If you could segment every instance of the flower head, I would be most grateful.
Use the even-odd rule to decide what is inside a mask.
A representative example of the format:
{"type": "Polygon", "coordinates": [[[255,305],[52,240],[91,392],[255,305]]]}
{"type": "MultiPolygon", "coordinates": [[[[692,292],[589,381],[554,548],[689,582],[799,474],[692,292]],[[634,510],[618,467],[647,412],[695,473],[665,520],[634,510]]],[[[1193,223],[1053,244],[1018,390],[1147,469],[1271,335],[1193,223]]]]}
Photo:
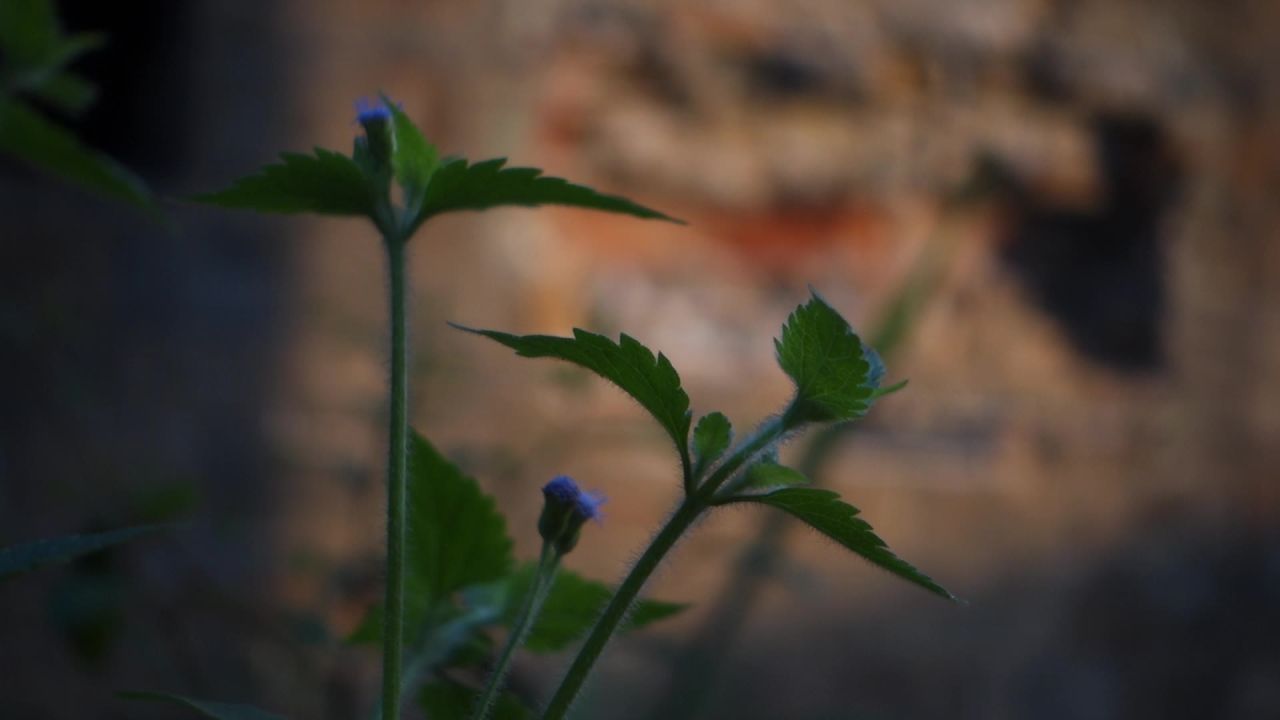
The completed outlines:
{"type": "Polygon", "coordinates": [[[588,520],[600,520],[600,507],[606,500],[601,494],[582,491],[570,477],[561,475],[554,478],[543,487],[544,507],[539,520],[539,531],[544,540],[553,544],[562,555],[576,547],[582,525],[588,520]]]}
{"type": "Polygon", "coordinates": [[[356,119],[364,129],[365,136],[356,140],[357,146],[365,152],[372,161],[374,167],[383,170],[390,168],[395,150],[395,135],[393,131],[393,109],[385,98],[377,101],[362,98],[356,101],[357,114],[356,119]]]}
{"type": "Polygon", "coordinates": [[[367,127],[372,123],[386,122],[392,117],[391,109],[385,101],[372,101],[367,98],[359,98],[355,104],[357,113],[356,120],[363,126],[367,127]]]}

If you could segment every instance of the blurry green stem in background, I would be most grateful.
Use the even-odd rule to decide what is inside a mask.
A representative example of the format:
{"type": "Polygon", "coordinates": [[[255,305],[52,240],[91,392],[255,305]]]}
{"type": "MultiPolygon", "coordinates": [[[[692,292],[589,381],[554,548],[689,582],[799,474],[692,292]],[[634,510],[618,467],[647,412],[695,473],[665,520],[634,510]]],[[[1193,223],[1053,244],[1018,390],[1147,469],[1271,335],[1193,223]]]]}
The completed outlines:
{"type": "MultiPolygon", "coordinates": [[[[701,632],[674,661],[669,685],[650,716],[656,720],[677,720],[701,717],[703,707],[716,685],[716,677],[735,637],[739,635],[761,590],[783,560],[782,541],[789,526],[787,515],[770,514],[765,517],[755,538],[740,554],[727,582],[707,614],[708,620],[701,632]]],[[[887,362],[902,348],[939,285],[950,255],[950,248],[943,233],[935,233],[916,259],[906,278],[883,311],[870,336],[870,342],[887,362]]],[[[798,469],[818,486],[824,476],[823,469],[832,454],[860,423],[843,423],[826,427],[814,435],[800,461],[798,469]]]]}

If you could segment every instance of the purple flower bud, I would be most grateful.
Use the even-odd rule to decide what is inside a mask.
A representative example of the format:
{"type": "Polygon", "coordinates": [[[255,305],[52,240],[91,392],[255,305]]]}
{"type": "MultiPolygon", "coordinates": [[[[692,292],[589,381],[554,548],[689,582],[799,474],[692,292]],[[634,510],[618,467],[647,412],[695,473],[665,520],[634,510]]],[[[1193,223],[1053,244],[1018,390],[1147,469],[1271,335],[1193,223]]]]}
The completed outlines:
{"type": "Polygon", "coordinates": [[[395,139],[392,126],[392,108],[384,101],[373,102],[365,98],[356,101],[357,119],[364,129],[366,137],[357,139],[357,144],[362,145],[378,168],[389,168],[395,151],[395,139]]]}
{"type": "Polygon", "coordinates": [[[389,121],[392,115],[390,107],[384,101],[372,101],[367,98],[360,98],[355,103],[357,114],[357,122],[366,127],[371,123],[384,122],[389,121]]]}
{"type": "Polygon", "coordinates": [[[600,520],[600,506],[606,501],[602,494],[583,492],[569,476],[558,476],[543,486],[544,507],[539,520],[539,531],[544,540],[554,544],[558,552],[564,554],[576,547],[582,525],[588,520],[600,520]]]}

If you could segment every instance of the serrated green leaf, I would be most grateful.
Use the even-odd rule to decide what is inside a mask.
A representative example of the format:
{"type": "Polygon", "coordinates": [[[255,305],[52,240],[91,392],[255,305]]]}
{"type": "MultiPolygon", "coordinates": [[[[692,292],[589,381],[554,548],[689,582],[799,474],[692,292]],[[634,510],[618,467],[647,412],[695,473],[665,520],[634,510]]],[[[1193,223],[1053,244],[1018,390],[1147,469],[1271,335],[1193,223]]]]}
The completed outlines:
{"type": "Polygon", "coordinates": [[[178,705],[193,711],[203,717],[215,720],[284,720],[283,716],[272,713],[247,705],[198,700],[176,694],[150,691],[128,691],[117,694],[122,698],[134,700],[164,702],[178,705]]]}
{"type": "Polygon", "coordinates": [[[406,587],[409,594],[418,594],[425,603],[443,598],[467,586],[497,580],[506,575],[513,565],[512,542],[507,533],[505,518],[498,510],[494,499],[482,491],[478,483],[445,458],[423,437],[415,432],[412,436],[409,463],[407,565],[406,587]]]}
{"type": "Polygon", "coordinates": [[[539,335],[519,336],[497,331],[475,329],[451,323],[455,328],[487,337],[515,350],[521,357],[561,359],[589,369],[622,389],[649,411],[675,442],[682,459],[688,460],[688,439],[691,422],[690,402],[678,374],[667,358],[661,353],[656,355],[637,340],[623,333],[618,344],[604,336],[575,328],[573,338],[539,335]]]}
{"type": "Polygon", "coordinates": [[[901,578],[952,601],[960,601],[954,595],[889,550],[885,542],[874,533],[872,527],[858,516],[860,512],[856,507],[842,501],[839,495],[833,491],[811,488],[785,488],[765,494],[738,496],[740,501],[760,503],[784,510],[840,544],[878,566],[901,578]]]}
{"type": "Polygon", "coordinates": [[[384,95],[382,101],[392,114],[392,130],[395,140],[395,147],[392,162],[395,178],[403,190],[407,216],[416,217],[425,199],[428,184],[440,163],[437,149],[423,135],[402,110],[384,95]]]}
{"type": "Polygon", "coordinates": [[[13,155],[45,171],[92,190],[127,201],[153,213],[159,212],[150,193],[140,179],[110,158],[83,145],[73,133],[45,118],[16,100],[7,100],[0,96],[0,153],[13,155]]]}
{"type": "Polygon", "coordinates": [[[758,490],[772,488],[786,487],[809,484],[811,480],[799,471],[795,469],[781,465],[773,461],[765,461],[754,464],[746,470],[744,481],[740,488],[742,490],[758,490]]]}
{"type": "Polygon", "coordinates": [[[142,535],[161,529],[161,525],[148,525],[121,529],[100,533],[70,536],[36,541],[11,546],[0,549],[0,581],[42,566],[63,562],[99,551],[142,535]]]}
{"type": "Polygon", "coordinates": [[[694,428],[693,438],[694,472],[695,477],[700,476],[704,470],[717,460],[732,445],[733,431],[729,419],[721,412],[712,412],[702,417],[694,428]]]}
{"type": "Polygon", "coordinates": [[[464,210],[480,210],[501,206],[566,205],[631,215],[642,218],[683,222],[619,196],[603,194],[588,187],[574,184],[560,178],[544,176],[538,168],[515,167],[505,168],[506,158],[499,158],[473,163],[454,157],[443,162],[430,178],[422,208],[419,222],[445,212],[464,210]]]}
{"type": "MultiPolygon", "coordinates": [[[[453,593],[469,586],[485,584],[505,578],[514,562],[511,538],[507,535],[505,519],[497,509],[493,498],[484,493],[474,479],[464,474],[415,431],[411,439],[408,486],[408,517],[409,533],[406,544],[405,611],[404,633],[406,642],[412,646],[423,634],[430,614],[453,593]]],[[[347,639],[352,644],[372,644],[381,642],[383,630],[381,604],[370,607],[359,627],[347,639]]]]}
{"type": "MultiPolygon", "coordinates": [[[[476,708],[479,692],[447,678],[440,678],[425,685],[420,694],[421,705],[430,720],[469,720],[476,708]]],[[[490,720],[526,720],[535,716],[511,692],[503,691],[488,718],[490,720]]]]}
{"type": "Polygon", "coordinates": [[[197,196],[192,200],[222,207],[276,213],[311,213],[352,216],[372,216],[374,211],[373,197],[369,183],[360,168],[352,159],[333,151],[316,148],[313,154],[283,153],[282,162],[265,166],[255,174],[241,179],[225,190],[197,196]]]}
{"type": "Polygon", "coordinates": [[[878,355],[870,346],[863,343],[844,319],[815,293],[809,302],[796,308],[784,326],[781,338],[775,341],[778,363],[797,385],[797,395],[785,418],[791,427],[804,422],[837,422],[855,419],[865,414],[873,402],[876,390],[885,372],[884,366],[878,355]]]}
{"type": "MultiPolygon", "coordinates": [[[[570,571],[561,569],[558,573],[537,619],[526,640],[524,648],[532,652],[555,652],[565,648],[587,632],[613,594],[605,584],[586,579],[570,571]]],[[[531,585],[536,571],[536,564],[525,564],[512,576],[505,597],[502,622],[510,628],[517,618],[521,604],[531,585]]],[[[635,630],[679,613],[688,606],[683,604],[641,599],[635,605],[623,630],[635,630]]]]}

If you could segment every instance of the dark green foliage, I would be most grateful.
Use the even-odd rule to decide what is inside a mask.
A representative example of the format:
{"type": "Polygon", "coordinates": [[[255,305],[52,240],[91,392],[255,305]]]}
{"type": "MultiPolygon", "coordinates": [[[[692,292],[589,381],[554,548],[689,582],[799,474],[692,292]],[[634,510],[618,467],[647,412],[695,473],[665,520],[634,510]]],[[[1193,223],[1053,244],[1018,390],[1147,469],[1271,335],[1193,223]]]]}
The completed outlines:
{"type": "MultiPolygon", "coordinates": [[[[463,473],[443,456],[421,435],[413,433],[411,437],[408,491],[408,535],[406,547],[406,616],[404,628],[406,642],[412,644],[422,633],[428,618],[447,602],[451,594],[471,585],[489,583],[505,577],[513,565],[512,542],[507,534],[505,521],[492,498],[483,492],[476,481],[463,473]]],[[[348,640],[358,644],[380,642],[382,632],[382,606],[372,606],[360,626],[348,640]]]]}
{"type": "MultiPolygon", "coordinates": [[[[420,695],[421,705],[431,720],[469,720],[476,706],[478,691],[446,678],[439,678],[425,685],[420,695]]],[[[488,720],[529,720],[535,716],[510,692],[503,692],[492,712],[488,720]]]]}
{"type": "Polygon", "coordinates": [[[103,45],[104,37],[94,33],[68,35],[63,32],[52,3],[48,0],[1,0],[0,5],[0,153],[13,156],[35,167],[96,192],[127,202],[154,214],[159,212],[154,200],[140,179],[110,158],[85,146],[72,132],[34,109],[28,100],[35,99],[44,105],[70,115],[76,115],[87,109],[97,97],[97,87],[66,68],[83,55],[103,45]]]}
{"type": "Polygon", "coordinates": [[[869,410],[884,372],[884,366],[873,349],[863,343],[844,319],[815,293],[811,300],[794,311],[784,326],[781,338],[775,341],[778,363],[796,384],[797,394],[786,416],[787,426],[792,427],[805,422],[839,422],[859,418],[869,410]]]}
{"type": "MultiPolygon", "coordinates": [[[[390,99],[383,95],[382,102],[391,117],[390,140],[384,142],[381,134],[374,138],[357,137],[352,157],[317,148],[314,155],[285,154],[283,163],[266,166],[256,174],[239,180],[227,190],[198,196],[194,199],[224,207],[279,213],[313,212],[322,214],[366,216],[373,220],[383,234],[407,240],[421,224],[437,214],[460,210],[480,210],[501,206],[564,205],[680,222],[622,197],[604,194],[559,178],[543,176],[537,168],[504,168],[505,158],[471,163],[458,157],[441,160],[437,149],[390,99]],[[392,208],[389,188],[392,177],[403,191],[404,208],[392,208]],[[390,152],[390,168],[374,155],[390,152]],[[380,141],[371,149],[371,140],[380,141]]],[[[378,125],[380,133],[386,133],[385,125],[378,125]]]]}
{"type": "Polygon", "coordinates": [[[2,76],[3,86],[12,90],[25,91],[38,87],[50,77],[86,53],[104,45],[104,38],[95,32],[66,36],[58,19],[53,3],[49,0],[4,0],[0,5],[0,49],[5,63],[2,76]]]}
{"type": "Polygon", "coordinates": [[[573,338],[539,335],[518,336],[497,331],[474,329],[454,324],[456,328],[485,336],[511,348],[524,357],[561,359],[589,369],[620,387],[650,412],[671,437],[683,459],[688,460],[688,438],[691,421],[688,396],[682,387],[680,377],[664,354],[655,354],[631,336],[623,334],[618,344],[604,336],[575,328],[573,338]]]}
{"type": "Polygon", "coordinates": [[[13,155],[45,171],[90,189],[149,210],[155,210],[153,198],[140,179],[110,158],[83,145],[73,133],[35,112],[20,101],[0,96],[0,153],[13,155]]]}
{"type": "Polygon", "coordinates": [[[837,493],[828,490],[792,487],[780,489],[766,494],[740,496],[740,500],[765,504],[784,510],[850,550],[897,576],[922,587],[949,600],[958,601],[956,597],[914,567],[891,552],[883,540],[876,535],[870,525],[858,517],[860,510],[842,501],[837,493]]]}
{"type": "Polygon", "coordinates": [[[241,179],[224,191],[197,196],[195,200],[224,207],[278,213],[297,213],[310,212],[333,215],[372,216],[374,210],[373,195],[365,175],[352,159],[332,151],[316,148],[313,155],[283,153],[281,163],[264,166],[258,173],[241,179]]]}
{"type": "Polygon", "coordinates": [[[283,716],[267,712],[251,706],[198,700],[175,694],[149,691],[131,691],[119,693],[120,697],[133,700],[163,702],[180,706],[195,712],[199,716],[216,720],[284,720],[283,716]]]}
{"type": "MultiPolygon", "coordinates": [[[[562,569],[558,572],[538,618],[525,642],[525,649],[534,652],[555,652],[566,648],[589,629],[613,593],[607,585],[586,579],[570,571],[562,569]]],[[[509,626],[516,620],[521,601],[529,589],[536,572],[536,564],[523,565],[511,578],[505,597],[502,621],[509,626]]],[[[650,600],[641,600],[636,603],[625,629],[638,629],[676,614],[685,609],[688,605],[650,600]]]]}
{"type": "Polygon", "coordinates": [[[383,100],[392,113],[392,130],[395,140],[395,151],[392,161],[395,178],[403,190],[406,204],[406,216],[418,217],[428,186],[440,163],[438,151],[422,134],[407,116],[385,96],[383,100]]]}
{"type": "Polygon", "coordinates": [[[512,543],[506,532],[506,522],[492,498],[483,492],[476,481],[446,459],[420,435],[414,433],[411,438],[408,497],[409,535],[406,548],[406,640],[412,640],[429,608],[466,586],[494,581],[506,576],[513,564],[512,543]]]}
{"type": "Polygon", "coordinates": [[[0,550],[0,581],[45,565],[63,562],[96,552],[144,534],[156,531],[164,526],[150,525],[122,529],[95,534],[79,535],[36,541],[7,547],[0,550]]]}
{"type": "Polygon", "coordinates": [[[716,461],[731,445],[733,438],[733,431],[729,419],[721,412],[712,412],[702,417],[695,427],[693,436],[694,476],[700,476],[704,470],[716,461]]]}
{"type": "Polygon", "coordinates": [[[631,215],[642,218],[681,222],[673,218],[618,196],[603,194],[584,186],[574,184],[560,178],[543,176],[538,168],[515,167],[505,168],[506,158],[498,158],[471,163],[459,157],[444,161],[431,178],[422,207],[421,221],[445,212],[461,210],[480,210],[501,206],[566,205],[631,215]]]}
{"type": "Polygon", "coordinates": [[[779,464],[769,459],[755,464],[747,469],[744,482],[739,488],[743,490],[755,490],[802,485],[808,484],[811,480],[799,471],[779,464]]]}

